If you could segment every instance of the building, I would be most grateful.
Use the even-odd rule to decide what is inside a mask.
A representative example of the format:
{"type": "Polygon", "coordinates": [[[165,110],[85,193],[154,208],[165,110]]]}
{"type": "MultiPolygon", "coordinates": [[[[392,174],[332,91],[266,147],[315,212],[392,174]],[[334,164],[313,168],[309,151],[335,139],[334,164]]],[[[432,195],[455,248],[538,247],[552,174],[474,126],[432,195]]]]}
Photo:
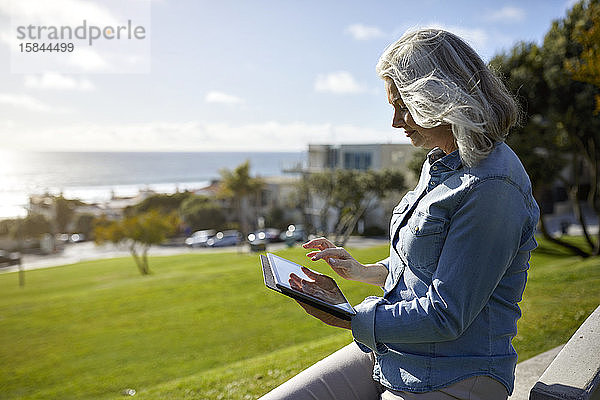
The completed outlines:
{"type": "MultiPolygon", "coordinates": [[[[334,169],[367,170],[376,170],[389,169],[405,171],[406,187],[412,187],[416,185],[416,179],[410,171],[408,165],[412,158],[416,148],[410,144],[345,144],[339,145],[317,144],[309,145],[308,158],[308,164],[305,173],[316,173],[334,169]]],[[[392,196],[380,201],[368,210],[358,224],[358,231],[372,229],[388,232],[389,220],[393,207],[398,203],[400,196],[392,196]]],[[[320,227],[319,216],[324,206],[324,199],[311,198],[310,204],[307,208],[307,212],[312,215],[313,225],[320,227]]],[[[333,229],[331,225],[336,216],[331,214],[329,226],[320,228],[320,230],[329,231],[333,229]]]]}
{"type": "Polygon", "coordinates": [[[319,172],[328,169],[334,169],[339,168],[344,169],[367,170],[371,169],[375,170],[388,169],[406,169],[407,165],[415,151],[415,147],[410,144],[389,144],[353,144],[331,145],[309,145],[308,160],[308,172],[319,172]]]}

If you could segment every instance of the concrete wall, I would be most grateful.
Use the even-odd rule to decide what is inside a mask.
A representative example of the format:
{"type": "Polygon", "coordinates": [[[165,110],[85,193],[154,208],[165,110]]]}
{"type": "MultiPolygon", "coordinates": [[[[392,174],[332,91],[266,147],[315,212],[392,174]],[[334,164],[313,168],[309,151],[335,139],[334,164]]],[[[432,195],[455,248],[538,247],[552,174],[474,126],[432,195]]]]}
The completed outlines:
{"type": "Polygon", "coordinates": [[[515,389],[509,400],[546,400],[555,399],[600,400],[600,305],[585,321],[566,344],[546,352],[517,365],[516,372],[515,389]]]}

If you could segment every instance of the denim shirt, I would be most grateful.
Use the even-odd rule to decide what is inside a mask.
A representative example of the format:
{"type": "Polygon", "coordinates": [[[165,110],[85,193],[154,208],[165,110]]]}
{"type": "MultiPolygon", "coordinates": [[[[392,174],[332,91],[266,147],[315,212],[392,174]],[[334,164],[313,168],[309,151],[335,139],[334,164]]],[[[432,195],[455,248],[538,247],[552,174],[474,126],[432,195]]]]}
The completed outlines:
{"type": "Polygon", "coordinates": [[[437,390],[471,376],[486,375],[500,381],[512,394],[517,355],[511,343],[521,314],[518,304],[524,291],[531,252],[537,245],[533,235],[539,216],[539,209],[532,195],[530,180],[517,156],[505,143],[498,143],[487,157],[474,167],[463,167],[457,150],[445,156],[438,148],[429,153],[416,188],[406,194],[393,212],[390,229],[391,244],[389,257],[379,262],[389,270],[381,297],[369,297],[355,307],[357,314],[351,321],[353,337],[364,352],[375,352],[374,379],[386,387],[396,390],[422,392],[437,390]]]}

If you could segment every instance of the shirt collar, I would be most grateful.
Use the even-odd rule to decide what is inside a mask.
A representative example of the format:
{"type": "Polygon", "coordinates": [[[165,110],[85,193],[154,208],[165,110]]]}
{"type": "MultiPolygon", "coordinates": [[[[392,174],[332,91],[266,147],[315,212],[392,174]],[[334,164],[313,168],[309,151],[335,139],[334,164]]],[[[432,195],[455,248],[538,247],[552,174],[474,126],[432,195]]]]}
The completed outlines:
{"type": "Polygon", "coordinates": [[[459,152],[457,149],[449,154],[447,154],[439,148],[435,148],[429,152],[427,156],[430,164],[431,165],[438,161],[447,167],[452,170],[457,170],[462,166],[462,162],[460,158],[459,152]]]}

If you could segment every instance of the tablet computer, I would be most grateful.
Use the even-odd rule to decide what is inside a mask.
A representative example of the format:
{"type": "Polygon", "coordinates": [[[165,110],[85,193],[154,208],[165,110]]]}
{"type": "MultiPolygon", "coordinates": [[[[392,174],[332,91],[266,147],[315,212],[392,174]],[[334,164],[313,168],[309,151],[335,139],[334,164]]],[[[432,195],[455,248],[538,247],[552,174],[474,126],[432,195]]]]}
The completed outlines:
{"type": "Polygon", "coordinates": [[[356,313],[335,282],[332,278],[327,277],[329,289],[325,290],[315,289],[315,285],[309,285],[315,281],[304,273],[301,265],[268,252],[266,255],[260,255],[261,262],[265,284],[269,288],[288,296],[301,301],[345,320],[350,320],[356,313]],[[301,287],[293,282],[292,274],[299,278],[308,282],[307,287],[301,287]]]}

